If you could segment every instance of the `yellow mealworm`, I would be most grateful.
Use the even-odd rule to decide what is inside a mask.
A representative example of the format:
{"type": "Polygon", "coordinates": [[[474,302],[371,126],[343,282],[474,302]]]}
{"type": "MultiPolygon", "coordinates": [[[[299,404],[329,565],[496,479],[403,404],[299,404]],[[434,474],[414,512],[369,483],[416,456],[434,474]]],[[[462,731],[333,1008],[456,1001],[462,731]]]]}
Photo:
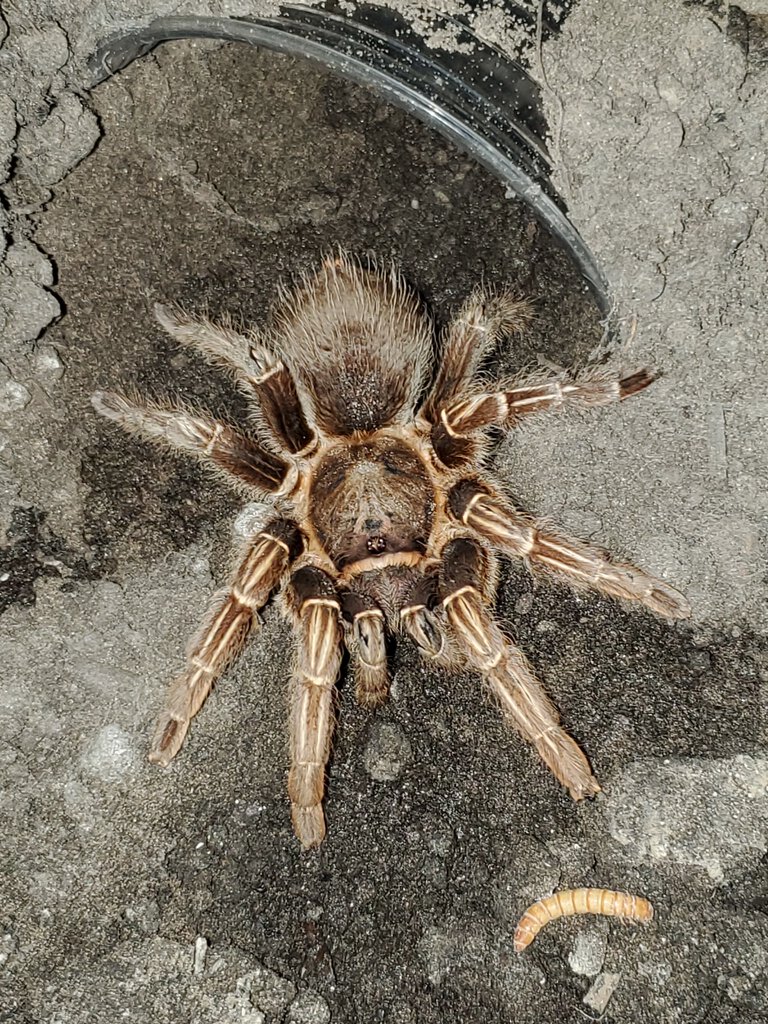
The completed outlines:
{"type": "Polygon", "coordinates": [[[550,921],[561,917],[587,913],[619,917],[626,921],[650,921],[653,916],[653,908],[649,901],[643,898],[615,891],[597,888],[579,888],[557,892],[531,905],[522,916],[515,932],[514,945],[515,952],[520,952],[530,945],[541,928],[550,921]]]}

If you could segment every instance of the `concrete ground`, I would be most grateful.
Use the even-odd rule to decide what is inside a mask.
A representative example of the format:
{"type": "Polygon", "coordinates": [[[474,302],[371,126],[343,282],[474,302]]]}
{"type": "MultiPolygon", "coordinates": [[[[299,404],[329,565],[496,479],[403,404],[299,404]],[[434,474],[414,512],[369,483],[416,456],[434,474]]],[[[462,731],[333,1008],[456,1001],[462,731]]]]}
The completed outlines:
{"type": "MultiPolygon", "coordinates": [[[[605,788],[599,799],[577,807],[497,715],[473,677],[432,674],[404,644],[397,654],[391,702],[376,715],[360,710],[344,688],[326,802],[329,836],[318,852],[303,853],[291,833],[286,793],[285,680],[290,668],[290,632],[272,607],[249,650],[217,687],[169,771],[146,763],[147,735],[205,604],[227,575],[229,548],[259,516],[195,466],[127,438],[94,416],[87,397],[98,387],[129,384],[154,395],[178,394],[236,417],[243,409],[225,380],[160,334],[147,309],[160,297],[261,322],[280,285],[335,244],[396,259],[443,323],[480,278],[534,296],[538,317],[529,333],[498,351],[499,372],[525,365],[583,363],[603,352],[603,325],[566,259],[497,182],[429,130],[362,91],[300,62],[219,42],[168,44],[86,96],[78,91],[83,59],[108,30],[151,9],[147,4],[72,6],[61,1],[16,6],[0,51],[0,149],[7,248],[0,269],[0,611],[0,1021],[71,1024],[121,1020],[191,1024],[518,1022],[760,1022],[768,1015],[768,756],[766,752],[766,368],[766,135],[768,120],[768,10],[760,0],[733,5],[583,0],[534,62],[545,85],[560,192],[615,287],[618,336],[610,361],[629,370],[650,362],[665,374],[649,391],[621,406],[587,415],[545,418],[500,442],[493,465],[522,505],[645,566],[684,589],[695,608],[691,621],[675,625],[507,568],[498,613],[536,666],[605,788]],[[515,924],[528,903],[556,889],[587,884],[647,895],[657,910],[652,924],[633,928],[586,916],[549,925],[522,956],[511,950],[515,924]]],[[[173,9],[246,13],[246,4],[174,4],[173,9]]],[[[489,19],[485,31],[504,46],[504,27],[489,19]]]]}

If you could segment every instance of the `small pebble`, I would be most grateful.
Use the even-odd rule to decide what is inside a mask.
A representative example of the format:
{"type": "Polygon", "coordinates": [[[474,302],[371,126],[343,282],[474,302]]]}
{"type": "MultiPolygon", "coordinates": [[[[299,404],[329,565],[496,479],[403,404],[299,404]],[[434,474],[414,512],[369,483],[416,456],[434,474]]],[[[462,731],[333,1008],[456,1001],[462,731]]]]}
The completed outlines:
{"type": "Polygon", "coordinates": [[[25,386],[12,379],[8,379],[0,387],[0,412],[9,413],[22,410],[28,405],[31,400],[31,394],[25,386]]]}
{"type": "Polygon", "coordinates": [[[405,766],[410,760],[412,756],[411,744],[401,727],[395,723],[379,722],[373,725],[370,738],[364,753],[364,766],[369,775],[377,781],[394,781],[399,778],[405,766]]]}
{"type": "Polygon", "coordinates": [[[607,940],[605,932],[599,924],[586,925],[584,930],[577,933],[573,942],[573,949],[568,955],[568,962],[572,970],[577,974],[590,977],[598,974],[602,968],[605,957],[607,940]]]}
{"type": "Polygon", "coordinates": [[[289,1024],[328,1024],[331,1019],[330,1009],[324,999],[317,993],[310,991],[303,991],[294,1001],[289,1009],[288,1018],[289,1024]]]}
{"type": "Polygon", "coordinates": [[[688,656],[688,661],[691,668],[697,675],[703,674],[711,669],[712,665],[712,658],[709,651],[702,649],[698,649],[691,652],[688,656]]]}
{"type": "Polygon", "coordinates": [[[592,984],[583,999],[583,1003],[600,1015],[605,1011],[621,979],[621,974],[606,972],[599,975],[592,984]]]}
{"type": "Polygon", "coordinates": [[[0,966],[3,966],[18,949],[18,942],[14,934],[10,932],[5,932],[0,935],[0,966]]]}
{"type": "Polygon", "coordinates": [[[730,1001],[736,1004],[742,1004],[753,987],[753,981],[748,977],[744,975],[734,975],[723,979],[722,976],[718,980],[719,987],[724,987],[727,995],[730,1001]],[[724,980],[724,986],[720,984],[724,980]]]}
{"type": "Polygon", "coordinates": [[[247,992],[253,1006],[266,1013],[280,1016],[296,994],[296,988],[291,981],[266,968],[260,966],[247,975],[237,981],[238,989],[247,992]]]}
{"type": "Polygon", "coordinates": [[[35,349],[34,360],[34,368],[36,374],[49,380],[57,380],[61,378],[64,372],[64,365],[55,348],[50,345],[41,345],[35,349]]]}
{"type": "Polygon", "coordinates": [[[193,967],[193,973],[198,976],[204,974],[208,947],[208,940],[203,936],[197,936],[195,941],[193,967]]]}

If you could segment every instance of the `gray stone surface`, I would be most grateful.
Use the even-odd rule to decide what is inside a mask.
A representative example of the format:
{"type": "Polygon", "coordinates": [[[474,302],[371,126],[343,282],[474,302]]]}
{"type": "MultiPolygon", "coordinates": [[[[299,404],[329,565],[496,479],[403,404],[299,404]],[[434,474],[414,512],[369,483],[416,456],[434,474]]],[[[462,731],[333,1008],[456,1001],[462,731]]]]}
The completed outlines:
{"type": "Polygon", "coordinates": [[[768,846],[768,759],[739,755],[726,759],[665,759],[661,762],[634,761],[615,782],[605,808],[610,833],[635,863],[676,863],[694,869],[704,869],[714,883],[723,884],[728,877],[755,867],[764,861],[768,846]]]}
{"type": "Polygon", "coordinates": [[[391,782],[398,779],[412,756],[412,748],[407,735],[397,723],[377,722],[372,726],[371,735],[364,752],[364,761],[366,770],[373,779],[382,782],[391,782]]]}
{"type": "MultiPolygon", "coordinates": [[[[285,682],[290,663],[290,633],[271,607],[258,637],[206,705],[179,760],[165,773],[145,763],[148,730],[202,609],[226,574],[230,551],[264,516],[185,463],[147,449],[94,421],[87,398],[94,388],[119,382],[243,413],[229,385],[159,334],[147,310],[158,297],[261,320],[280,283],[336,243],[398,259],[443,321],[480,277],[536,296],[538,318],[528,335],[499,350],[498,368],[583,362],[605,346],[595,312],[560,254],[495,182],[437,137],[363,92],[294,61],[210,42],[168,44],[89,95],[83,61],[109,33],[165,13],[255,14],[268,3],[29,0],[0,18],[0,171],[4,195],[0,273],[0,864],[0,1019],[48,1024],[113,1021],[271,1024],[278,1021],[562,1022],[602,1013],[615,1023],[756,1024],[768,1014],[768,879],[766,875],[766,367],[766,24],[762,6],[582,0],[540,56],[560,188],[613,283],[622,342],[610,356],[618,366],[658,365],[665,376],[638,400],[594,415],[541,419],[502,443],[493,467],[522,503],[683,585],[694,605],[693,622],[677,626],[505,569],[498,612],[526,650],[594,764],[605,792],[589,805],[575,807],[501,721],[472,678],[431,673],[406,646],[398,652],[391,705],[377,718],[358,709],[344,688],[328,791],[329,838],[317,854],[302,854],[291,834],[285,800],[285,682]],[[550,923],[521,957],[511,952],[515,923],[527,905],[555,888],[592,884],[644,894],[655,904],[653,923],[628,929],[606,919],[574,918],[550,923]]],[[[477,9],[476,26],[501,46],[517,46],[520,30],[490,9],[477,9]]]]}
{"type": "MultiPolygon", "coordinates": [[[[641,512],[634,502],[630,476],[606,472],[600,498],[589,503],[602,522],[602,536],[645,534],[644,556],[657,557],[679,579],[684,578],[699,620],[726,625],[741,617],[763,635],[768,627],[764,611],[768,594],[764,438],[766,429],[765,372],[753,362],[768,333],[764,274],[768,244],[766,155],[768,151],[768,71],[764,59],[766,24],[726,5],[686,4],[650,2],[628,6],[619,0],[585,0],[568,20],[559,40],[544,55],[551,120],[559,125],[557,181],[586,240],[599,254],[613,286],[619,312],[638,316],[638,329],[626,356],[640,351],[665,371],[648,402],[629,408],[620,429],[605,416],[589,439],[596,454],[609,445],[629,456],[639,432],[654,438],[645,469],[637,469],[645,493],[641,512]]],[[[558,481],[559,494],[585,489],[585,466],[576,464],[572,475],[558,481]]],[[[549,443],[540,435],[525,446],[531,464],[549,443]]]]}
{"type": "Polygon", "coordinates": [[[332,1018],[328,1005],[324,999],[315,992],[305,991],[298,996],[291,1005],[288,1012],[288,1024],[328,1024],[332,1018]]]}

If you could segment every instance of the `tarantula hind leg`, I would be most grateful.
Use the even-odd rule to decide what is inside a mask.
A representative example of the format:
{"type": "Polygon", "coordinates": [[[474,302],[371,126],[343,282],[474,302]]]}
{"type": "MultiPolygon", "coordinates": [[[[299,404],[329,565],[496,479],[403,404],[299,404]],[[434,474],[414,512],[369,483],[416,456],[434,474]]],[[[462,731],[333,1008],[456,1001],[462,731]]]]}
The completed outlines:
{"type": "Polygon", "coordinates": [[[488,613],[481,583],[486,574],[488,554],[475,540],[459,538],[448,543],[444,549],[440,574],[440,596],[450,627],[465,651],[470,665],[482,675],[499,701],[503,711],[525,739],[533,743],[542,759],[576,801],[601,791],[586,758],[576,743],[560,726],[557,713],[522,652],[510,643],[488,613]]]}
{"type": "Polygon", "coordinates": [[[232,584],[214,606],[205,625],[189,650],[185,671],[171,684],[165,709],[158,721],[149,756],[150,761],[167,766],[180,749],[192,719],[201,708],[215,681],[240,651],[250,631],[255,612],[264,605],[292,561],[300,552],[303,544],[299,530],[291,521],[276,518],[253,538],[237,570],[232,584]]]}
{"type": "Polygon", "coordinates": [[[526,559],[532,568],[553,573],[577,587],[589,587],[615,598],[638,602],[662,617],[673,619],[687,618],[692,610],[684,596],[663,581],[629,563],[616,562],[598,547],[565,537],[540,527],[534,519],[521,513],[493,495],[487,487],[477,481],[465,480],[456,484],[449,493],[449,509],[456,519],[476,532],[505,554],[526,559]]]}
{"type": "Polygon", "coordinates": [[[340,669],[342,656],[342,634],[340,622],[340,604],[334,582],[330,576],[315,566],[306,565],[292,573],[286,593],[286,604],[293,617],[298,642],[292,684],[291,749],[292,761],[288,782],[294,831],[305,849],[319,845],[325,836],[325,824],[322,806],[326,767],[329,756],[334,718],[335,684],[340,669]]]}

